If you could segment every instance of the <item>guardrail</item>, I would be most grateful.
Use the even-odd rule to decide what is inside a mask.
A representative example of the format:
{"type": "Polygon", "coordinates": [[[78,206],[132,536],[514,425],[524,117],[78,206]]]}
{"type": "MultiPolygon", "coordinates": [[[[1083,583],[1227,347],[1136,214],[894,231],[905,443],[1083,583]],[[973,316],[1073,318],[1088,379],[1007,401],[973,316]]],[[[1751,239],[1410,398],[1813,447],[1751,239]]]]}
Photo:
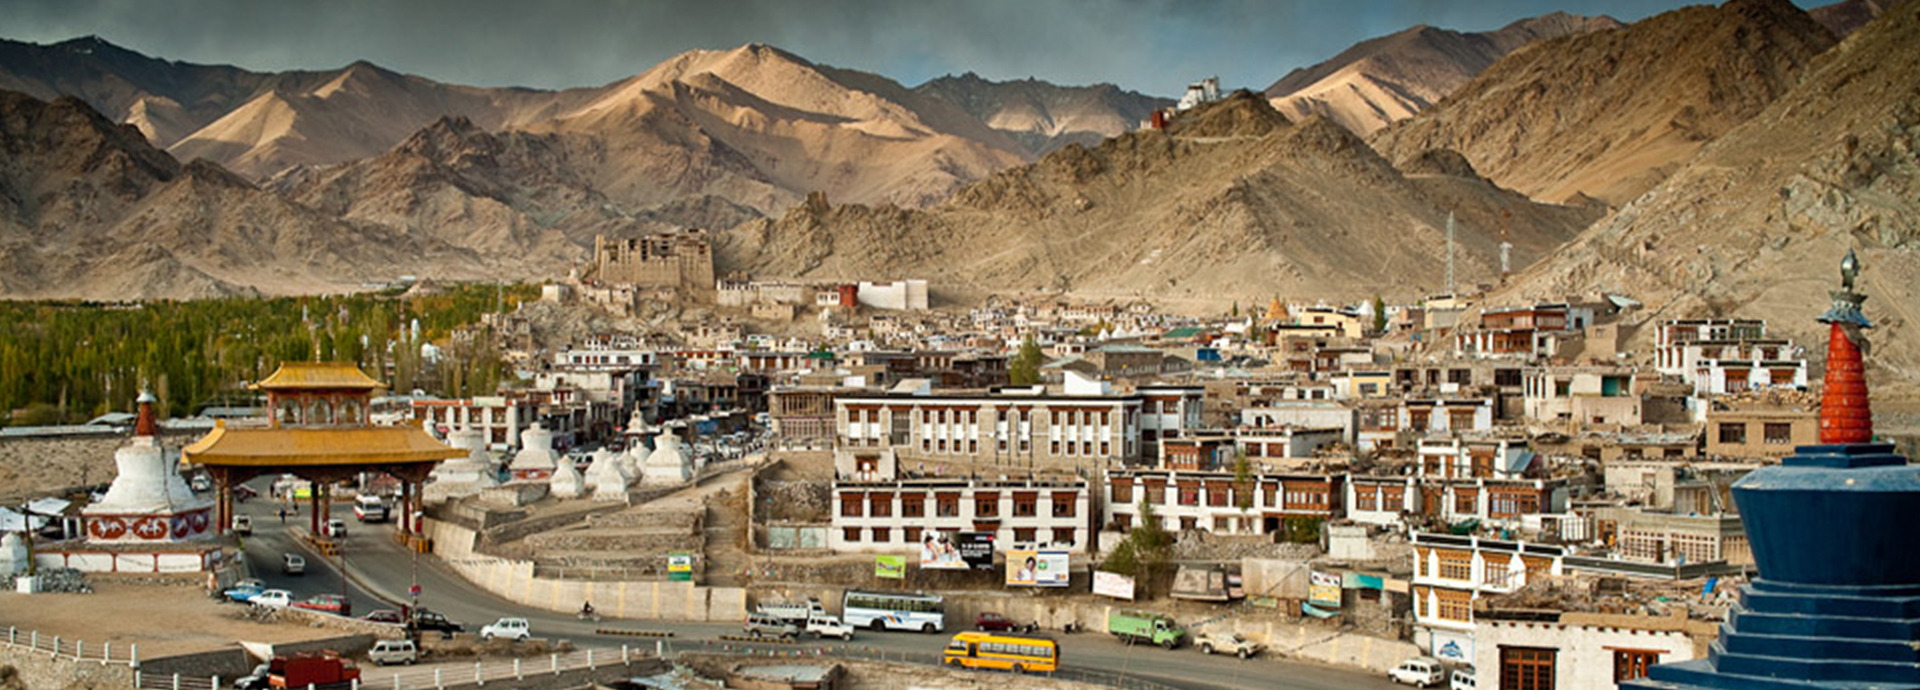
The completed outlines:
{"type": "Polygon", "coordinates": [[[138,644],[128,644],[117,650],[110,642],[102,642],[90,647],[81,639],[65,639],[57,635],[44,635],[35,630],[22,630],[9,625],[4,645],[9,649],[24,649],[46,653],[52,658],[80,662],[94,662],[102,664],[117,664],[137,668],[139,664],[138,644]]]}
{"type": "MultiPolygon", "coordinates": [[[[653,652],[627,646],[616,649],[588,649],[537,657],[466,663],[449,663],[431,666],[384,667],[359,665],[361,677],[348,682],[316,686],[310,690],[416,690],[485,685],[498,682],[524,680],[531,677],[550,676],[576,671],[628,665],[634,662],[657,657],[653,652]]],[[[136,687],[142,690],[219,690],[232,680],[219,677],[194,677],[179,675],[143,675],[136,671],[135,678],[136,687]]]]}

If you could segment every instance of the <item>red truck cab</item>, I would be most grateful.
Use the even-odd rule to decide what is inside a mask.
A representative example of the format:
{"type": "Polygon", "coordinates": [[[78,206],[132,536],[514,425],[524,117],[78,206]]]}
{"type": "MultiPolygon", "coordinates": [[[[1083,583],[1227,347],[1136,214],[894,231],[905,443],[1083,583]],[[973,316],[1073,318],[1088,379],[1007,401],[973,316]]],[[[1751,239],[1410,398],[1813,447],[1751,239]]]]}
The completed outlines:
{"type": "Polygon", "coordinates": [[[360,678],[359,669],[349,660],[341,658],[336,652],[327,651],[316,654],[304,654],[292,656],[276,656],[269,664],[269,686],[275,688],[305,688],[310,685],[319,686],[350,682],[360,678]]]}

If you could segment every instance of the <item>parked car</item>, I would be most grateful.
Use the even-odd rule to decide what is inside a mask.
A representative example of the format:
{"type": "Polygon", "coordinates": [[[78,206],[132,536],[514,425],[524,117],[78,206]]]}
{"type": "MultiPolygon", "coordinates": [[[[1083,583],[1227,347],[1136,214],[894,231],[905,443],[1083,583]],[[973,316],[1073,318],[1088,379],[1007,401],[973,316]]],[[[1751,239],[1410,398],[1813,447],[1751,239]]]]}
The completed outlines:
{"type": "Polygon", "coordinates": [[[1450,683],[1450,690],[1476,690],[1477,677],[1473,668],[1466,668],[1464,669],[1457,669],[1452,672],[1450,683]]]}
{"type": "Polygon", "coordinates": [[[501,618],[494,623],[483,627],[480,632],[482,640],[489,640],[499,637],[522,641],[530,638],[529,622],[524,618],[501,618]]]}
{"type": "Polygon", "coordinates": [[[356,497],[354,509],[356,519],[363,523],[387,521],[390,516],[390,509],[379,496],[368,494],[361,494],[356,497]]]}
{"type": "Polygon", "coordinates": [[[305,571],[306,563],[303,556],[297,554],[287,553],[283,555],[283,561],[282,570],[284,574],[291,575],[302,575],[305,571]]]}
{"type": "Polygon", "coordinates": [[[334,594],[323,594],[311,597],[304,601],[293,603],[292,607],[331,613],[343,616],[349,616],[351,612],[351,602],[342,595],[334,594]]]}
{"type": "Polygon", "coordinates": [[[415,628],[421,631],[438,631],[447,637],[464,631],[464,627],[460,624],[449,619],[440,613],[425,609],[416,609],[413,615],[415,628]]]}
{"type": "Polygon", "coordinates": [[[239,581],[231,588],[224,590],[222,594],[228,600],[241,603],[245,603],[266,589],[264,584],[261,580],[253,578],[247,578],[239,581]]]}
{"type": "Polygon", "coordinates": [[[1404,661],[1389,672],[1389,679],[1396,683],[1402,683],[1417,687],[1429,687],[1438,685],[1447,679],[1441,662],[1431,657],[1415,657],[1404,661]]]}
{"type": "Polygon", "coordinates": [[[233,488],[231,492],[235,502],[243,502],[259,494],[256,490],[243,484],[233,488]]]}
{"type": "Polygon", "coordinates": [[[1023,631],[1030,632],[1037,630],[1037,623],[1031,622],[1020,624],[997,613],[989,612],[983,612],[976,617],[976,629],[982,631],[1009,632],[1023,631]]]}
{"type": "Polygon", "coordinates": [[[233,517],[232,531],[238,535],[247,536],[253,534],[253,526],[250,516],[242,515],[233,517]]]}
{"type": "Polygon", "coordinates": [[[402,624],[406,621],[400,612],[392,609],[380,609],[371,612],[362,617],[362,620],[375,623],[402,624]]]}
{"type": "Polygon", "coordinates": [[[399,639],[397,640],[382,640],[375,643],[368,654],[368,660],[377,665],[400,664],[411,665],[418,660],[418,648],[412,640],[399,639]]]}
{"type": "Polygon", "coordinates": [[[280,589],[266,589],[247,601],[253,605],[271,608],[288,608],[293,603],[292,595],[288,590],[280,589]]]}
{"type": "Polygon", "coordinates": [[[1262,649],[1261,645],[1235,633],[1216,632],[1200,636],[1197,640],[1197,648],[1204,654],[1231,654],[1243,659],[1248,659],[1258,654],[1262,649]]]}
{"type": "Polygon", "coordinates": [[[195,474],[190,481],[191,489],[196,492],[205,492],[212,489],[212,483],[210,477],[204,474],[195,474]]]}
{"type": "Polygon", "coordinates": [[[347,535],[346,522],[341,519],[331,519],[322,525],[322,535],[330,538],[339,539],[344,539],[347,535]]]}
{"type": "Polygon", "coordinates": [[[787,620],[770,615],[756,612],[748,615],[744,625],[745,634],[755,637],[761,637],[765,636],[787,638],[796,637],[800,631],[797,625],[787,620]]]}
{"type": "Polygon", "coordinates": [[[845,624],[838,618],[834,616],[816,616],[808,619],[806,626],[806,632],[818,638],[825,638],[830,637],[848,641],[852,639],[854,630],[852,626],[845,624]]]}

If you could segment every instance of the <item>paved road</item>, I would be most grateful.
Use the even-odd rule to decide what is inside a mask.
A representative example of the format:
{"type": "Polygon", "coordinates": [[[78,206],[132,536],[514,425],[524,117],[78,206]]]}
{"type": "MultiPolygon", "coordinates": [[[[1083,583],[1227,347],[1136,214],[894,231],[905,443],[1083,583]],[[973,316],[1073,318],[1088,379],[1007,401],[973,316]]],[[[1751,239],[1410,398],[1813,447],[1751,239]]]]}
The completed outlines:
{"type": "MultiPolygon", "coordinates": [[[[674,631],[668,650],[697,651],[721,646],[716,637],[741,633],[739,624],[664,622],[608,619],[598,624],[505,601],[473,585],[430,556],[418,556],[400,547],[391,536],[392,525],[363,525],[351,520],[345,553],[349,580],[348,591],[356,614],[406,601],[408,585],[416,580],[422,588],[420,605],[466,625],[469,631],[503,616],[527,617],[536,636],[572,639],[575,644],[616,648],[624,644],[651,647],[652,640],[594,634],[598,626],[674,631]]],[[[1350,690],[1397,688],[1378,675],[1315,664],[1273,659],[1242,660],[1202,655],[1188,647],[1170,652],[1156,647],[1129,647],[1102,633],[1059,635],[1062,659],[1068,667],[1118,672],[1189,690],[1243,689],[1350,690]]],[[[248,559],[270,586],[284,587],[301,596],[340,592],[340,577],[332,562],[306,550],[287,529],[306,522],[289,517],[286,529],[279,525],[274,501],[256,500],[239,505],[239,512],[254,516],[256,535],[247,541],[248,559]],[[279,575],[279,554],[285,549],[301,549],[308,555],[308,575],[298,577],[279,575]]],[[[851,645],[888,654],[939,655],[947,635],[861,632],[851,645]]],[[[808,641],[805,646],[833,648],[843,643],[808,641]]]]}

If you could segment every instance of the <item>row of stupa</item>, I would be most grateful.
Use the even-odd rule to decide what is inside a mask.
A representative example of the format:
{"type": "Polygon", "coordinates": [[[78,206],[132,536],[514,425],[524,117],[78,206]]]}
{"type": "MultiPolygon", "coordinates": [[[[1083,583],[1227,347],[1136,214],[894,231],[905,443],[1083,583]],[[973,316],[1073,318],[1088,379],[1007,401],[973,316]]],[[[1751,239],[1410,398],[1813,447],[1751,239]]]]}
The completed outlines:
{"type": "MultiPolygon", "coordinates": [[[[521,433],[521,448],[505,467],[510,475],[509,483],[546,483],[551,496],[563,499],[588,498],[605,501],[626,501],[628,492],[637,482],[649,487],[667,487],[689,484],[702,468],[703,462],[686,450],[672,430],[662,428],[654,438],[651,450],[637,440],[645,436],[649,427],[637,411],[629,422],[627,433],[634,440],[624,452],[596,451],[585,473],[554,449],[552,432],[537,423],[521,433]]],[[[501,485],[500,476],[487,449],[487,442],[480,429],[460,428],[447,433],[447,444],[466,451],[468,455],[444,462],[432,472],[432,482],[425,487],[428,501],[467,496],[501,485]]]]}

